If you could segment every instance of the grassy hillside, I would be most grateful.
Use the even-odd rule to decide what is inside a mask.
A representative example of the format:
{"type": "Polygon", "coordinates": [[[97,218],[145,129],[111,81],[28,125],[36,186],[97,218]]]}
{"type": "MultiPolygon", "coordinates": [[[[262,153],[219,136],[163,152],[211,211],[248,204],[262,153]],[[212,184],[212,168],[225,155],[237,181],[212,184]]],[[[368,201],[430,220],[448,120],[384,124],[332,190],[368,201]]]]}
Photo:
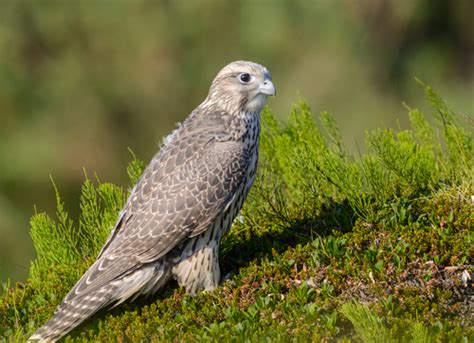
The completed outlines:
{"type": "MultiPolygon", "coordinates": [[[[295,106],[289,122],[283,125],[268,111],[262,114],[261,164],[257,181],[239,218],[221,245],[221,266],[224,274],[230,273],[229,279],[216,290],[191,298],[173,283],[153,298],[142,298],[109,311],[102,311],[73,332],[65,341],[184,341],[344,341],[357,340],[365,342],[469,342],[474,340],[474,293],[472,280],[474,247],[474,151],[472,118],[456,114],[427,86],[427,98],[432,106],[432,115],[427,116],[415,109],[407,109],[413,129],[399,132],[387,128],[367,133],[365,153],[354,156],[347,154],[335,121],[329,113],[321,113],[316,122],[304,101],[295,106]]],[[[7,340],[23,340],[50,317],[58,303],[95,258],[113,224],[127,193],[123,188],[86,176],[80,201],[81,214],[77,223],[70,219],[58,191],[56,216],[38,212],[31,220],[32,234],[38,258],[32,263],[29,280],[25,284],[5,285],[0,301],[0,336],[7,340]]],[[[128,167],[131,183],[135,182],[145,165],[135,158],[128,167]]]]}

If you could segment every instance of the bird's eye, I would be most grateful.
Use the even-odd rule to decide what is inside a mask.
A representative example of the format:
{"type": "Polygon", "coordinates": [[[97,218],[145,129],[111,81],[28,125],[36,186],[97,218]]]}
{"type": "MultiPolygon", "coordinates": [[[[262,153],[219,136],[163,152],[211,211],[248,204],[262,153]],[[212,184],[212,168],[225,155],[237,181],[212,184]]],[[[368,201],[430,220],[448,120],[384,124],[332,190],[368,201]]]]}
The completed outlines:
{"type": "Polygon", "coordinates": [[[243,73],[239,75],[239,79],[242,83],[246,83],[250,82],[251,78],[250,74],[246,73],[243,73]]]}

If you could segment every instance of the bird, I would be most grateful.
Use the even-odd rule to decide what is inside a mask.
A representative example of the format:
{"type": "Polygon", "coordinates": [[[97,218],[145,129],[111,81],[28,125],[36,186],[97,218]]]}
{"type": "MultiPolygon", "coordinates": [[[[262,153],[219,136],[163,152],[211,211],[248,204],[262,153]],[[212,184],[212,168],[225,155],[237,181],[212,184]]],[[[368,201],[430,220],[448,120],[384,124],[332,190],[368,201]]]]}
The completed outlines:
{"type": "Polygon", "coordinates": [[[221,280],[218,256],[220,240],[228,231],[243,205],[256,176],[260,127],[260,113],[265,106],[268,98],[277,94],[269,69],[257,63],[248,61],[234,61],[221,69],[211,83],[207,96],[170,135],[164,139],[160,149],[147,166],[131,192],[110,234],[95,261],[65,297],[51,318],[30,337],[28,341],[53,342],[59,340],[98,311],[104,308],[115,306],[127,300],[157,292],[173,277],[192,297],[202,291],[210,291],[218,287],[221,280]]]}

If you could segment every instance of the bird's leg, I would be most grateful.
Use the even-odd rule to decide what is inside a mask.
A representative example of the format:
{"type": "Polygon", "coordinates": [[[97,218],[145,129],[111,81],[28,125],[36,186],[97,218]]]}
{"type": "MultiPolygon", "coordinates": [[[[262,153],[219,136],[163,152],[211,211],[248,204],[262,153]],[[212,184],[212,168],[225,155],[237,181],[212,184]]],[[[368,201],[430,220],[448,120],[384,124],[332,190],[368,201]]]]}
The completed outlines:
{"type": "Polygon", "coordinates": [[[231,278],[232,274],[233,273],[229,272],[227,274],[223,276],[220,283],[222,284],[223,283],[231,278]]]}

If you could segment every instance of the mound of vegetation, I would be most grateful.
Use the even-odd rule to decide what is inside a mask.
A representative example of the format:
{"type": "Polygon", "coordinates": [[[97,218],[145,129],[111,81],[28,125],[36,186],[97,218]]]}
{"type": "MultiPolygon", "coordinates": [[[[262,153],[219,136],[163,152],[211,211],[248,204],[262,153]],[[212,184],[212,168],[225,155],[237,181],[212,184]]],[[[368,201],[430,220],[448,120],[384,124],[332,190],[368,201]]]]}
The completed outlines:
{"type": "MultiPolygon", "coordinates": [[[[470,342],[474,340],[473,240],[474,204],[474,146],[472,134],[472,119],[458,116],[427,86],[425,92],[434,112],[429,121],[418,109],[408,109],[412,129],[398,132],[388,129],[376,130],[367,134],[366,153],[355,155],[347,154],[334,118],[324,111],[316,121],[304,101],[295,106],[287,124],[281,124],[268,110],[262,114],[261,161],[258,178],[239,218],[221,244],[221,267],[224,275],[230,272],[230,277],[215,291],[191,297],[172,283],[153,298],[143,298],[97,314],[68,336],[66,341],[320,341],[349,341],[354,339],[366,342],[470,342]]],[[[43,212],[35,214],[31,220],[31,233],[37,253],[28,281],[14,286],[5,285],[0,300],[0,336],[7,340],[23,340],[50,317],[60,301],[95,258],[113,225],[126,197],[126,192],[120,187],[99,180],[93,181],[86,177],[80,200],[81,213],[77,223],[71,220],[57,191],[57,211],[55,219],[43,212]]],[[[128,167],[131,183],[135,183],[145,165],[135,158],[128,167]]]]}

